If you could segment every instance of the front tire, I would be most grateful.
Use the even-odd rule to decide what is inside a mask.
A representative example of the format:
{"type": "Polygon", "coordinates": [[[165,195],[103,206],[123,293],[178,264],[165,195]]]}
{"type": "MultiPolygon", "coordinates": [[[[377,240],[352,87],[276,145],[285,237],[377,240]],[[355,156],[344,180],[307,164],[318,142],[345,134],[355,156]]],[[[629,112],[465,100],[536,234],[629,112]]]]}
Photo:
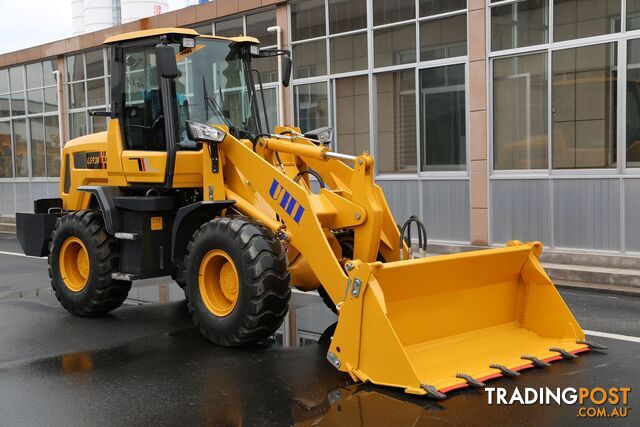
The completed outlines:
{"type": "Polygon", "coordinates": [[[281,245],[272,232],[256,222],[242,217],[221,217],[206,223],[196,232],[188,246],[185,261],[187,272],[187,282],[185,290],[189,311],[200,332],[211,342],[225,346],[238,346],[249,343],[262,341],[274,334],[282,323],[287,313],[290,296],[290,275],[288,271],[286,255],[281,245]]]}
{"type": "Polygon", "coordinates": [[[73,212],[62,217],[53,230],[48,261],[52,288],[57,298],[66,310],[77,316],[95,316],[102,315],[120,306],[126,298],[131,287],[131,282],[115,280],[110,276],[119,268],[119,249],[117,241],[106,232],[100,211],[86,210],[73,212]]]}

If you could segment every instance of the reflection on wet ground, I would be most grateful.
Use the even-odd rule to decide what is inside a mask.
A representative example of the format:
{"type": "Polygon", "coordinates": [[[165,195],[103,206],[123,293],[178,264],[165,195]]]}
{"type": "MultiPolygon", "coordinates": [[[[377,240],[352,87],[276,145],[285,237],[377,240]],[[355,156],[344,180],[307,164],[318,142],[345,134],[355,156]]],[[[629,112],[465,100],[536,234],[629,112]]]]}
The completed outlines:
{"type": "MultiPolygon", "coordinates": [[[[279,345],[295,347],[317,342],[325,330],[336,321],[337,317],[324,306],[320,298],[315,292],[309,293],[304,293],[294,290],[294,296],[291,301],[289,312],[285,321],[274,338],[279,345]]],[[[142,280],[135,282],[124,305],[140,305],[184,301],[184,291],[169,278],[156,279],[142,280]]],[[[55,302],[55,296],[50,286],[45,287],[2,293],[0,293],[0,300],[17,298],[46,300],[50,302],[55,302]]]]}
{"type": "MultiPolygon", "coordinates": [[[[422,425],[541,424],[582,424],[583,420],[576,417],[577,408],[568,406],[488,406],[485,391],[469,389],[450,393],[449,399],[439,402],[386,388],[352,383],[348,376],[333,369],[325,358],[335,318],[314,295],[294,294],[290,316],[272,341],[246,348],[223,348],[208,344],[191,324],[181,290],[172,282],[135,285],[125,306],[103,319],[78,319],[65,314],[47,288],[4,295],[0,303],[0,343],[9,346],[25,346],[25,351],[0,349],[0,424],[106,425],[121,424],[302,425],[422,425]],[[26,328],[22,336],[6,335],[21,328],[26,328]],[[81,341],[63,342],[70,336],[82,337],[81,341]]],[[[519,378],[493,380],[490,385],[510,389],[528,387],[634,386],[640,376],[637,356],[640,344],[602,339],[597,339],[611,347],[608,354],[592,352],[573,360],[554,363],[550,368],[531,370],[519,378]]],[[[627,331],[638,336],[637,317],[640,299],[609,299],[604,295],[569,292],[564,296],[585,327],[607,321],[613,332],[627,331]]],[[[634,419],[616,420],[616,425],[634,425],[634,419]]],[[[640,411],[637,392],[630,406],[640,411]]]]}

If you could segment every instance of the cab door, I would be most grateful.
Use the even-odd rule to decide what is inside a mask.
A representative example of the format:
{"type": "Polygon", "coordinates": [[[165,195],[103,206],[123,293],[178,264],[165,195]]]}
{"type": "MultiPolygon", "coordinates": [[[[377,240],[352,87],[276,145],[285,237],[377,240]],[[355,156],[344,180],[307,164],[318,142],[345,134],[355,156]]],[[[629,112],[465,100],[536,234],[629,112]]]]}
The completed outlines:
{"type": "MultiPolygon", "coordinates": [[[[167,126],[172,126],[172,123],[167,123],[164,117],[162,91],[157,70],[155,44],[145,46],[136,46],[124,49],[122,53],[122,111],[121,115],[124,146],[122,154],[122,169],[129,184],[163,184],[165,180],[165,172],[167,161],[167,126]]],[[[196,152],[192,149],[180,151],[180,147],[177,147],[174,187],[199,186],[201,179],[193,179],[201,176],[200,152],[196,152]]]]}
{"type": "Polygon", "coordinates": [[[122,114],[124,149],[122,156],[122,167],[128,183],[155,183],[160,184],[164,182],[167,153],[162,97],[156,65],[155,47],[151,45],[124,49],[122,59],[124,77],[122,81],[122,114]]]}

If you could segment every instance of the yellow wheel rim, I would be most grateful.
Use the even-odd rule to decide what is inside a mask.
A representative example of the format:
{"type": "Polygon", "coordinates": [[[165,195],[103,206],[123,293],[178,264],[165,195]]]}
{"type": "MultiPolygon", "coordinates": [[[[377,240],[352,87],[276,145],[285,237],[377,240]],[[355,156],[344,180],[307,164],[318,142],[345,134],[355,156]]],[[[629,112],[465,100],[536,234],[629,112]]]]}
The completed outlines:
{"type": "Polygon", "coordinates": [[[203,259],[200,265],[198,281],[200,294],[205,305],[210,312],[219,317],[223,317],[231,313],[237,304],[239,293],[239,277],[235,266],[231,258],[225,251],[215,249],[208,252],[203,259]]]}
{"type": "Polygon", "coordinates": [[[88,252],[83,242],[78,237],[69,237],[63,243],[60,251],[59,262],[61,276],[67,288],[73,292],[81,292],[85,287],[88,280],[90,267],[88,252]]]}

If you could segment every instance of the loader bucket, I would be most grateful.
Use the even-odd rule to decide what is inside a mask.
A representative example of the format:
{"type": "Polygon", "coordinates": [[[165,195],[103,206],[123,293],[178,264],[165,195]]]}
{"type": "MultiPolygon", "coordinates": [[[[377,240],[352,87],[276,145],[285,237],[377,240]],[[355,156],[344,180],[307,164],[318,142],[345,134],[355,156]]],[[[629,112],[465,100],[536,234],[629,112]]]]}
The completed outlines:
{"type": "Polygon", "coordinates": [[[518,242],[504,248],[386,263],[367,264],[356,261],[350,273],[350,287],[340,311],[339,320],[328,354],[329,361],[356,380],[404,388],[406,392],[442,398],[447,391],[467,386],[481,387],[486,380],[501,376],[516,376],[520,370],[537,366],[547,366],[549,361],[575,357],[576,353],[588,350],[583,332],[537,259],[543,246],[539,243],[522,244],[518,242]]]}

